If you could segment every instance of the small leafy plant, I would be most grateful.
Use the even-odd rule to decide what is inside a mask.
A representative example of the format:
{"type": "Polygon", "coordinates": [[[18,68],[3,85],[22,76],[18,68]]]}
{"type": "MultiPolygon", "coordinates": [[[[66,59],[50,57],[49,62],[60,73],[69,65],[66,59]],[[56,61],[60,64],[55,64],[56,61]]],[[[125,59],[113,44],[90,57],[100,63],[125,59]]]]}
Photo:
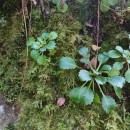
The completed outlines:
{"type": "Polygon", "coordinates": [[[126,69],[127,67],[127,69],[124,75],[125,75],[125,78],[128,83],[130,83],[130,67],[129,69],[130,61],[130,50],[128,49],[129,50],[124,50],[121,46],[117,46],[116,45],[115,50],[110,50],[108,54],[109,54],[109,57],[113,58],[117,58],[121,61],[117,62],[116,61],[116,66],[118,70],[123,68],[124,65],[126,69]]]}
{"type": "Polygon", "coordinates": [[[88,48],[84,47],[77,51],[82,57],[80,60],[80,62],[84,64],[86,67],[85,69],[81,68],[82,67],[77,66],[74,59],[70,57],[62,57],[60,60],[60,68],[65,69],[72,69],[79,68],[80,70],[78,74],[78,76],[82,82],[84,82],[82,86],[74,88],[70,91],[69,96],[72,101],[76,103],[79,103],[87,105],[91,104],[92,102],[99,103],[100,103],[100,99],[99,92],[102,94],[102,99],[101,104],[102,102],[102,108],[108,113],[116,107],[116,103],[112,96],[105,94],[105,92],[104,92],[107,88],[107,86],[113,86],[113,88],[118,98],[122,98],[121,91],[125,83],[125,78],[121,76],[120,75],[120,71],[123,67],[123,63],[115,62],[112,66],[108,64],[106,64],[109,59],[111,54],[106,52],[104,52],[100,54],[99,53],[97,57],[93,57],[95,58],[94,64],[93,65],[93,60],[90,60],[90,54],[88,48]],[[97,67],[97,62],[99,63],[97,67]]]}
{"type": "Polygon", "coordinates": [[[27,41],[27,45],[31,47],[32,49],[30,53],[30,56],[35,60],[36,60],[39,65],[43,65],[46,64],[47,59],[46,56],[47,51],[51,51],[52,50],[56,47],[56,43],[55,40],[58,36],[59,35],[55,32],[48,33],[44,32],[43,32],[41,36],[37,38],[37,39],[36,41],[34,37],[29,38],[28,43],[27,41]]]}
{"type": "Polygon", "coordinates": [[[65,13],[68,9],[68,5],[64,2],[67,0],[52,0],[53,3],[57,5],[56,6],[59,12],[65,13]]]}

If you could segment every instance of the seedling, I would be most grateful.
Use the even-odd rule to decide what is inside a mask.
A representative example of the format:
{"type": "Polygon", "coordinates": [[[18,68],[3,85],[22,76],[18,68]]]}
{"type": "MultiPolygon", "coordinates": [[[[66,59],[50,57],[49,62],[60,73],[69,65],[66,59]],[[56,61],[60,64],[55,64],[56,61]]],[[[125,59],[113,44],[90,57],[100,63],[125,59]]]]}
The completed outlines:
{"type": "Polygon", "coordinates": [[[29,38],[27,45],[31,47],[32,49],[30,53],[30,56],[35,60],[36,60],[39,65],[43,65],[46,64],[47,60],[46,55],[46,51],[50,51],[54,49],[56,47],[56,43],[55,40],[58,36],[56,32],[46,33],[45,31],[41,36],[37,38],[37,39],[36,41],[34,37],[29,38]]]}

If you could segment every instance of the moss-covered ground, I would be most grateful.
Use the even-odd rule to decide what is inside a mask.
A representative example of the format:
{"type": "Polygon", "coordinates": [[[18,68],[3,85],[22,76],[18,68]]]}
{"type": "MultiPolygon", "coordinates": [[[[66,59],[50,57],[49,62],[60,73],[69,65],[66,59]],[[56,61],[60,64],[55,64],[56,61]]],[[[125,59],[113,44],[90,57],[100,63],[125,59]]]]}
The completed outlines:
{"type": "MultiPolygon", "coordinates": [[[[43,20],[41,16],[40,10],[37,6],[33,8],[31,14],[31,32],[30,36],[38,37],[43,32],[49,32],[54,31],[58,33],[58,37],[56,41],[57,46],[54,52],[52,52],[50,56],[51,60],[50,62],[43,66],[38,65],[34,60],[28,57],[27,67],[25,70],[26,54],[27,49],[26,44],[26,31],[25,33],[22,11],[21,9],[13,11],[10,16],[6,16],[6,14],[0,14],[6,21],[4,25],[0,24],[0,90],[6,97],[9,103],[15,103],[19,104],[20,108],[19,120],[14,127],[10,127],[7,129],[20,130],[130,130],[130,115],[125,106],[129,106],[126,100],[121,101],[117,100],[118,104],[117,109],[110,114],[106,114],[101,108],[100,104],[92,105],[91,106],[77,105],[71,102],[68,96],[69,91],[74,87],[80,85],[80,82],[77,76],[77,70],[69,71],[70,70],[64,71],[59,68],[59,59],[63,56],[70,56],[76,59],[77,55],[77,50],[81,47],[85,46],[89,48],[94,44],[91,35],[85,30],[84,34],[80,34],[80,30],[84,29],[85,23],[88,14],[82,12],[82,10],[85,5],[79,5],[75,6],[73,1],[69,4],[72,8],[68,10],[65,14],[54,12],[52,12],[50,18],[43,20]],[[58,107],[56,104],[58,97],[65,97],[66,101],[62,107],[58,107]]],[[[127,48],[129,41],[126,36],[127,32],[120,29],[117,23],[114,23],[111,19],[111,15],[103,15],[101,20],[102,26],[101,30],[103,37],[103,41],[101,51],[110,49],[114,47],[119,44],[127,48]]],[[[128,90],[126,86],[124,89],[128,90]]],[[[28,51],[30,53],[30,47],[28,51]]]]}

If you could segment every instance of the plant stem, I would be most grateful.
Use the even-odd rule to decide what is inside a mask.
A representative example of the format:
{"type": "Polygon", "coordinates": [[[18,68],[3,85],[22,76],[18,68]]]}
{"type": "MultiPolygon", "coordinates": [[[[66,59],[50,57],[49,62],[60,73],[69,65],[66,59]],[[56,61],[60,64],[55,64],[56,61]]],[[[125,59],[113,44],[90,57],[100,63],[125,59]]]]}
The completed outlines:
{"type": "Polygon", "coordinates": [[[93,83],[93,80],[91,80],[89,84],[88,89],[90,88],[92,83],[93,83]]]}
{"type": "Polygon", "coordinates": [[[88,81],[86,81],[81,87],[81,88],[85,86],[88,81]]]}
{"type": "Polygon", "coordinates": [[[94,87],[94,79],[93,82],[93,92],[95,92],[94,87]]]}
{"type": "Polygon", "coordinates": [[[98,86],[100,90],[100,91],[104,97],[104,94],[99,84],[98,85],[98,86]]]}
{"type": "Polygon", "coordinates": [[[82,69],[84,69],[78,66],[77,67],[77,68],[82,69]]]}
{"type": "Polygon", "coordinates": [[[102,62],[100,63],[99,64],[96,70],[98,71],[100,68],[102,64],[102,62]]]}
{"type": "MultiPolygon", "coordinates": [[[[26,20],[26,14],[28,16],[28,12],[25,10],[27,8],[27,5],[25,0],[21,0],[21,3],[22,3],[22,13],[23,13],[23,19],[24,19],[24,28],[25,28],[25,32],[26,32],[26,43],[27,43],[27,39],[28,39],[28,29],[27,29],[27,20],[26,20]],[[27,14],[26,13],[27,13],[27,14]]],[[[26,77],[26,71],[28,67],[28,45],[26,44],[26,61],[25,61],[24,72],[23,72],[23,79],[22,78],[21,89],[20,89],[20,94],[21,94],[21,92],[24,85],[24,82],[25,82],[25,77],[26,77]]]]}
{"type": "MultiPolygon", "coordinates": [[[[98,4],[97,17],[97,37],[96,41],[97,43],[97,48],[99,45],[99,36],[100,26],[99,28],[100,20],[99,22],[100,16],[100,0],[98,0],[98,4]]],[[[97,53],[96,57],[98,54],[98,48],[97,51],[96,55],[97,53]]]]}

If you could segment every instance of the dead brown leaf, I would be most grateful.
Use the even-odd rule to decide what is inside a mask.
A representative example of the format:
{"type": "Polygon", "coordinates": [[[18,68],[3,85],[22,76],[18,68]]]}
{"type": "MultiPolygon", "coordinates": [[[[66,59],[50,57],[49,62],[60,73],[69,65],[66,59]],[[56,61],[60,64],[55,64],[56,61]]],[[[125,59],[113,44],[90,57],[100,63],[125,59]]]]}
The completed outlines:
{"type": "Polygon", "coordinates": [[[93,57],[90,62],[92,67],[95,69],[97,68],[97,57],[93,57]]]}

